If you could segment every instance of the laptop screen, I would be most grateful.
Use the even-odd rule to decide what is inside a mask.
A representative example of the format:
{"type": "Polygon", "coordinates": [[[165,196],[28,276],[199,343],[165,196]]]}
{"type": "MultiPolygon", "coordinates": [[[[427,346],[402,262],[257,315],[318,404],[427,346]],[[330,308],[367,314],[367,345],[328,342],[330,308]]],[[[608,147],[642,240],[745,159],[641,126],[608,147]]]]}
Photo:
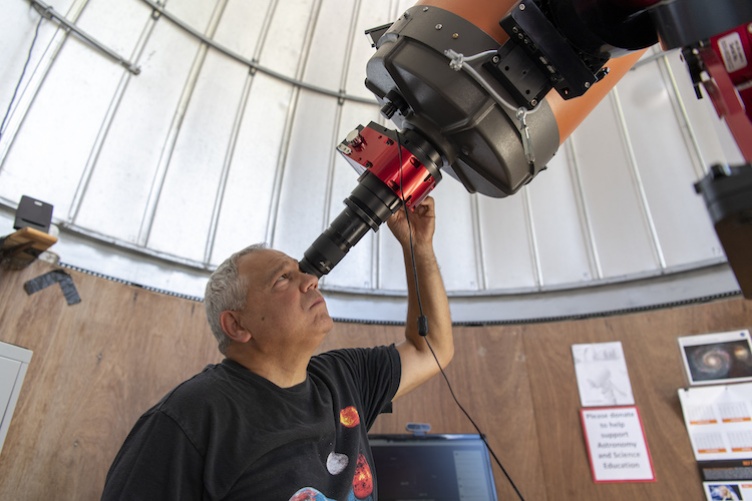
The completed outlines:
{"type": "Polygon", "coordinates": [[[369,438],[372,451],[380,501],[497,501],[492,466],[487,449],[480,436],[468,434],[402,435],[385,435],[371,434],[369,438]]]}

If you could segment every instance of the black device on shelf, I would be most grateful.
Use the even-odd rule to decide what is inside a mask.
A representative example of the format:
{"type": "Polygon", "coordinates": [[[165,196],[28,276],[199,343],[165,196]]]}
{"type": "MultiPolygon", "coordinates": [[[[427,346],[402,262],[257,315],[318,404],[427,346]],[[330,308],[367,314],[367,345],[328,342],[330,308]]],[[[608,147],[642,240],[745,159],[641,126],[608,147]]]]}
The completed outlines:
{"type": "Polygon", "coordinates": [[[53,207],[51,204],[23,195],[19,203],[16,213],[14,224],[14,229],[21,229],[26,227],[30,227],[45,233],[49,233],[53,211],[53,207]]]}

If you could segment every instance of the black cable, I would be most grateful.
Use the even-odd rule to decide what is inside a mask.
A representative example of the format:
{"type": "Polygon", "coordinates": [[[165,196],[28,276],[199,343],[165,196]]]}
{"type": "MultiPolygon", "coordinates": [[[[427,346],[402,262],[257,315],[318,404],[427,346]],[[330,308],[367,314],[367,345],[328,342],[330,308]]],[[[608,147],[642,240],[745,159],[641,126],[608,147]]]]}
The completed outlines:
{"type": "Polygon", "coordinates": [[[19,89],[23,80],[29,63],[31,59],[32,52],[38,36],[40,26],[45,17],[40,16],[35,29],[35,33],[24,64],[21,75],[17,83],[7,109],[3,119],[0,125],[0,137],[1,139],[4,132],[6,122],[8,118],[19,89]]]}
{"type": "Polygon", "coordinates": [[[479,427],[458,400],[454,392],[449,380],[440,363],[427,337],[428,331],[428,321],[423,311],[415,259],[411,225],[407,204],[404,199],[402,166],[401,143],[399,135],[399,131],[396,131],[397,141],[400,178],[399,188],[408,227],[410,253],[417,301],[419,311],[418,326],[419,333],[424,339],[435,361],[455,403],[477,431],[479,436],[521,501],[525,499],[504,467],[479,427]]]}
{"type": "Polygon", "coordinates": [[[403,202],[403,207],[408,228],[409,243],[410,253],[417,303],[419,311],[418,326],[419,335],[425,337],[428,333],[428,323],[423,311],[418,279],[417,268],[415,264],[415,258],[411,224],[407,204],[404,199],[403,180],[403,166],[401,150],[401,141],[399,135],[399,131],[396,131],[399,167],[399,178],[400,197],[403,202]]]}
{"type": "Polygon", "coordinates": [[[452,397],[455,403],[471,423],[486,446],[488,450],[501,470],[520,499],[521,501],[525,501],[513,480],[506,470],[490,445],[487,441],[485,436],[472,418],[458,400],[454,392],[449,380],[440,364],[436,355],[427,337],[426,342],[435,360],[446,383],[452,397]]]}

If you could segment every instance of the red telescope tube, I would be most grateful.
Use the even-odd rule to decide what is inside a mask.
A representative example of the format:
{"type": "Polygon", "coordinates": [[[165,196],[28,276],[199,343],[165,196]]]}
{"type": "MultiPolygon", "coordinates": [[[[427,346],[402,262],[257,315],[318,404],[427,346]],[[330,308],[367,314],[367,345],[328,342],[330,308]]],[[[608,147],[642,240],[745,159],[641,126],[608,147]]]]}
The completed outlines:
{"type": "Polygon", "coordinates": [[[441,179],[438,163],[438,154],[431,155],[433,149],[409,130],[402,137],[396,132],[372,123],[365,127],[361,126],[355,130],[339,145],[338,149],[361,176],[368,170],[385,184],[409,208],[413,208],[421,203],[441,179]]]}

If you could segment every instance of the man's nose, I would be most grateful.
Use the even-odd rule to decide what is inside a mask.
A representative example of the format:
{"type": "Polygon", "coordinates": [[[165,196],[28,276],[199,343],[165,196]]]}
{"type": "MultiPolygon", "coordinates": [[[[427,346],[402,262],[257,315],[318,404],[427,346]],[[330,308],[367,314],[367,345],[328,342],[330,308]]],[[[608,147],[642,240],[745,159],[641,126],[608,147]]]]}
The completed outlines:
{"type": "Polygon", "coordinates": [[[301,278],[301,289],[303,292],[307,291],[312,288],[317,290],[318,286],[318,278],[314,275],[302,272],[300,272],[301,278]]]}

